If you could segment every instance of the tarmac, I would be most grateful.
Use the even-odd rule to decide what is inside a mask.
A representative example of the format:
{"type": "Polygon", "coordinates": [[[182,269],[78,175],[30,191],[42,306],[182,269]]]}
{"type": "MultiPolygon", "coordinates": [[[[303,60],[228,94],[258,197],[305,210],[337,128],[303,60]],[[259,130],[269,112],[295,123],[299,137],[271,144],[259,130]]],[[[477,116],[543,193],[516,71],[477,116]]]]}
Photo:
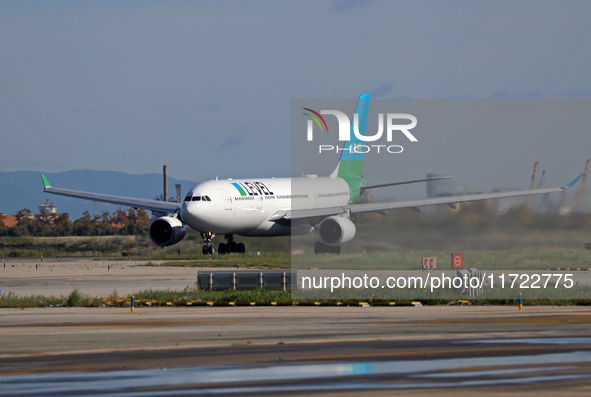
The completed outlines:
{"type": "MultiPolygon", "coordinates": [[[[119,296],[128,295],[145,290],[181,290],[187,287],[195,287],[198,271],[221,271],[228,270],[244,272],[244,269],[213,267],[207,267],[208,260],[203,260],[203,267],[159,266],[168,261],[124,260],[117,261],[109,260],[99,261],[95,258],[46,258],[42,261],[38,258],[30,259],[8,258],[5,267],[0,263],[0,288],[3,293],[12,292],[20,296],[34,295],[53,296],[67,296],[76,288],[80,293],[93,297],[108,297],[116,291],[119,296]],[[152,266],[145,266],[148,262],[152,266]]],[[[444,272],[449,276],[455,274],[454,270],[439,270],[420,273],[416,270],[386,271],[372,271],[372,275],[377,275],[385,278],[393,275],[406,278],[420,276],[424,278],[428,275],[432,278],[440,277],[444,272]]],[[[591,271],[584,269],[582,271],[572,270],[551,271],[555,276],[569,272],[577,285],[591,285],[591,271]]],[[[298,274],[313,276],[340,276],[341,272],[332,270],[302,270],[298,274]]],[[[366,271],[347,271],[350,277],[358,273],[362,276],[366,271]]],[[[547,271],[524,271],[520,273],[533,274],[547,271]]],[[[500,273],[487,271],[487,275],[493,274],[496,279],[500,273]]],[[[505,277],[509,286],[509,277],[505,277]]],[[[551,282],[556,282],[557,278],[553,278],[551,282]]],[[[515,298],[513,295],[506,298],[515,298]]]]}
{"type": "MultiPolygon", "coordinates": [[[[138,307],[133,314],[129,308],[63,308],[0,309],[0,395],[41,396],[83,395],[156,396],[213,394],[224,395],[390,395],[394,392],[410,395],[489,395],[508,394],[537,396],[556,395],[571,396],[589,394],[591,390],[591,308],[584,306],[558,307],[506,306],[468,306],[370,307],[366,306],[336,307],[138,307]]],[[[195,268],[145,267],[121,262],[110,271],[81,262],[77,264],[61,261],[50,269],[10,268],[0,278],[2,292],[16,290],[18,294],[68,294],[72,288],[80,288],[82,292],[105,290],[105,296],[117,289],[121,294],[147,288],[183,288],[194,283],[195,268]]]]}
{"type": "Polygon", "coordinates": [[[141,396],[216,394],[275,395],[288,392],[294,395],[326,394],[379,395],[401,389],[412,395],[474,393],[484,395],[510,392],[522,395],[578,395],[591,392],[591,311],[586,307],[527,307],[521,312],[515,307],[490,306],[346,307],[199,307],[181,308],[137,308],[133,314],[129,308],[58,308],[4,309],[0,311],[0,388],[7,395],[104,395],[141,396]]]}
{"type": "Polygon", "coordinates": [[[6,267],[0,265],[0,287],[3,293],[12,292],[20,296],[34,295],[53,296],[67,296],[76,288],[83,294],[94,297],[107,297],[115,291],[120,295],[125,295],[144,290],[152,289],[157,290],[181,290],[195,285],[198,267],[160,267],[162,263],[171,261],[150,261],[154,266],[145,266],[149,261],[124,260],[118,261],[99,261],[94,258],[61,258],[57,260],[53,258],[45,258],[43,262],[38,259],[19,259],[6,259],[6,267]]]}

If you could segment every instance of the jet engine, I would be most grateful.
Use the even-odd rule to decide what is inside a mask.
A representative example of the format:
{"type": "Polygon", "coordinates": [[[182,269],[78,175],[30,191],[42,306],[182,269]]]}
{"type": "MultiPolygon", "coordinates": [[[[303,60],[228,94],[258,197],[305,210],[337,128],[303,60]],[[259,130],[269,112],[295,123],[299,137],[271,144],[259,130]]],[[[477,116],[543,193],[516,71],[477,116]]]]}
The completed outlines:
{"type": "Polygon", "coordinates": [[[329,246],[337,246],[353,239],[355,235],[356,229],[355,225],[348,218],[334,216],[324,219],[318,226],[319,237],[322,242],[323,243],[329,246]]]}
{"type": "Polygon", "coordinates": [[[148,232],[153,243],[159,246],[169,246],[178,243],[185,237],[186,229],[183,223],[177,217],[164,216],[153,221],[148,232]]]}

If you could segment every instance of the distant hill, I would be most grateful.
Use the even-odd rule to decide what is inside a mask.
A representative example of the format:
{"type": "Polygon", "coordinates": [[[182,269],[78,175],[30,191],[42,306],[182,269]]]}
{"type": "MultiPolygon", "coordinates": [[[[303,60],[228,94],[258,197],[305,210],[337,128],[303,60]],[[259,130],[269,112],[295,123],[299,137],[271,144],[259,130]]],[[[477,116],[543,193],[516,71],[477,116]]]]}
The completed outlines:
{"type": "MultiPolygon", "coordinates": [[[[44,173],[52,186],[83,191],[149,199],[153,199],[157,195],[163,193],[163,174],[152,174],[136,175],[110,171],[75,170],[58,173],[44,173]]],[[[43,187],[39,172],[29,171],[20,171],[18,172],[0,172],[0,211],[10,215],[23,208],[29,208],[34,214],[38,212],[38,205],[45,203],[47,199],[55,204],[59,213],[68,212],[71,219],[78,219],[86,209],[94,215],[94,202],[81,200],[43,193],[43,187]]],[[[176,197],[175,184],[182,183],[181,198],[185,196],[187,192],[197,184],[196,181],[178,180],[168,176],[168,195],[176,197]]],[[[113,212],[119,207],[98,202],[98,212],[106,211],[113,212]]]]}

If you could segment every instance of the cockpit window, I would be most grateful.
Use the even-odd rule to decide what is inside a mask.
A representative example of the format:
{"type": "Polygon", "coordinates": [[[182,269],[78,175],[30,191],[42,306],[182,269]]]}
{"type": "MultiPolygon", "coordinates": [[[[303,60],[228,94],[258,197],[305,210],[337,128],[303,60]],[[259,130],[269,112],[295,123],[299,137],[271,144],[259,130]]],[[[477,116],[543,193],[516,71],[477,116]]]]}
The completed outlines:
{"type": "Polygon", "coordinates": [[[208,196],[187,196],[185,199],[185,201],[211,201],[210,197],[208,196]]]}

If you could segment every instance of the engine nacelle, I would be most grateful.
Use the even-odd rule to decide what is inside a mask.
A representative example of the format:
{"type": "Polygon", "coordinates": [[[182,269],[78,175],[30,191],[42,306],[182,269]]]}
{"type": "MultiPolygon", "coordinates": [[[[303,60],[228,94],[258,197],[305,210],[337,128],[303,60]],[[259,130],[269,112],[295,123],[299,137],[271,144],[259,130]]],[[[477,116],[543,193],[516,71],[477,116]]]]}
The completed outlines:
{"type": "Polygon", "coordinates": [[[319,224],[318,229],[319,237],[322,242],[323,243],[329,246],[336,246],[347,242],[353,239],[355,235],[356,229],[355,225],[348,218],[332,216],[325,219],[319,224]]]}
{"type": "Polygon", "coordinates": [[[153,221],[148,232],[153,243],[159,246],[169,246],[178,243],[185,237],[186,229],[183,223],[177,217],[164,216],[153,221]]]}

